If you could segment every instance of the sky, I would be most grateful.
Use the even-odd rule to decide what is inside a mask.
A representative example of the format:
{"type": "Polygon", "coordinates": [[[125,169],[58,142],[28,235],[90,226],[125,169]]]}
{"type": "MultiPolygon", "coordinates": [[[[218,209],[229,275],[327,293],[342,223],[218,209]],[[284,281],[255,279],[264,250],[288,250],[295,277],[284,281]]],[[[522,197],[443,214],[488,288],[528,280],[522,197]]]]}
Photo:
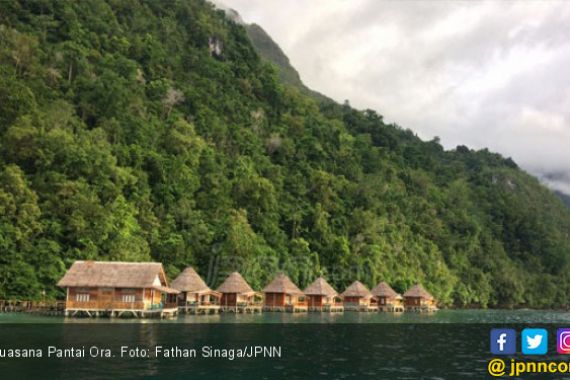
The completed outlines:
{"type": "Polygon", "coordinates": [[[524,169],[537,176],[554,189],[570,194],[570,1],[456,1],[302,0],[223,0],[224,4],[238,11],[245,22],[259,24],[282,48],[306,85],[340,102],[347,100],[356,108],[377,110],[388,121],[410,129],[426,140],[438,136],[447,149],[464,144],[474,149],[487,148],[512,158],[524,169]]]}

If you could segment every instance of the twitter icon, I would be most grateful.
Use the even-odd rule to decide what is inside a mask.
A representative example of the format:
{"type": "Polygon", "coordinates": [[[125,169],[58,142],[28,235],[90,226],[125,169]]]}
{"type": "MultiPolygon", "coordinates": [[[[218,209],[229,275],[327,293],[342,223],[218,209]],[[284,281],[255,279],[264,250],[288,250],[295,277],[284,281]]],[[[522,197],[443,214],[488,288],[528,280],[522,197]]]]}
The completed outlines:
{"type": "Polygon", "coordinates": [[[522,353],[526,355],[546,355],[548,348],[548,332],[544,329],[533,329],[529,328],[522,331],[522,353]]]}

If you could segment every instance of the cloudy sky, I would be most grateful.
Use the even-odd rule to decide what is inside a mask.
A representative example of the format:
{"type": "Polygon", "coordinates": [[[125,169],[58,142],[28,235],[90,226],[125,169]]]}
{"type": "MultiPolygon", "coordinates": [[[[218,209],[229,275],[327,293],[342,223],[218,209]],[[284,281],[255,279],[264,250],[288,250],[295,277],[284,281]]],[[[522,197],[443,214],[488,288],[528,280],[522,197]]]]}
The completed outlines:
{"type": "Polygon", "coordinates": [[[462,143],[476,149],[486,147],[512,157],[526,170],[539,176],[549,175],[548,181],[551,186],[570,194],[570,1],[441,1],[315,0],[222,0],[226,5],[237,10],[245,21],[261,25],[283,49],[308,86],[341,102],[347,99],[357,108],[372,108],[383,114],[386,120],[411,129],[426,140],[439,135],[444,146],[450,148],[462,143]]]}

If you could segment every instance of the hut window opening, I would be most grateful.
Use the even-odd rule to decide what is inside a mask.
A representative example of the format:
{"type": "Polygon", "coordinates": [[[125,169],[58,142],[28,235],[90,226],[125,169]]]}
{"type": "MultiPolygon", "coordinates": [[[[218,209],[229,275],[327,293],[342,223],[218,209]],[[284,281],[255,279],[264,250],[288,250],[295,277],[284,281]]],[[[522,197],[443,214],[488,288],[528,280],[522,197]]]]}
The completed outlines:
{"type": "Polygon", "coordinates": [[[80,293],[76,294],[76,301],[79,302],[89,302],[90,298],[90,294],[86,293],[80,293]]]}
{"type": "Polygon", "coordinates": [[[122,302],[135,302],[135,295],[133,294],[126,294],[122,295],[122,302]]]}

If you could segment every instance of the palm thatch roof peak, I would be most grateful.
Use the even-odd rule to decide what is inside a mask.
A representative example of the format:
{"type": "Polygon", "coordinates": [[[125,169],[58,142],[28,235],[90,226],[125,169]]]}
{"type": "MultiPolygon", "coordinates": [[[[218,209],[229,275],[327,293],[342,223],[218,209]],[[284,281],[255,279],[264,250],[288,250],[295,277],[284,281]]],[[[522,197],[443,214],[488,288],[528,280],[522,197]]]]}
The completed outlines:
{"type": "Polygon", "coordinates": [[[274,293],[295,294],[304,294],[291,280],[288,276],[283,273],[281,273],[276,276],[274,280],[263,289],[263,293],[274,293]]]}
{"type": "Polygon", "coordinates": [[[366,286],[359,281],[354,281],[341,295],[341,296],[346,297],[359,297],[368,298],[372,297],[372,294],[366,286]]]}
{"type": "Polygon", "coordinates": [[[395,298],[399,295],[398,294],[395,290],[392,289],[388,283],[384,282],[380,282],[377,286],[372,289],[371,292],[374,296],[381,297],[385,297],[391,299],[391,298],[395,298]]]}
{"type": "Polygon", "coordinates": [[[318,295],[322,296],[333,297],[338,295],[337,291],[322,277],[319,277],[303,291],[307,295],[318,295]]]}
{"type": "Polygon", "coordinates": [[[188,267],[171,283],[171,287],[183,292],[206,292],[211,290],[199,275],[194,269],[193,267],[188,267]]]}
{"type": "Polygon", "coordinates": [[[413,286],[404,293],[404,297],[413,297],[426,299],[431,300],[435,299],[434,298],[427,290],[425,290],[421,284],[416,284],[413,286]]]}
{"type": "Polygon", "coordinates": [[[255,293],[255,292],[242,276],[239,272],[234,272],[230,274],[218,288],[217,291],[223,293],[235,293],[242,294],[255,293]]]}

